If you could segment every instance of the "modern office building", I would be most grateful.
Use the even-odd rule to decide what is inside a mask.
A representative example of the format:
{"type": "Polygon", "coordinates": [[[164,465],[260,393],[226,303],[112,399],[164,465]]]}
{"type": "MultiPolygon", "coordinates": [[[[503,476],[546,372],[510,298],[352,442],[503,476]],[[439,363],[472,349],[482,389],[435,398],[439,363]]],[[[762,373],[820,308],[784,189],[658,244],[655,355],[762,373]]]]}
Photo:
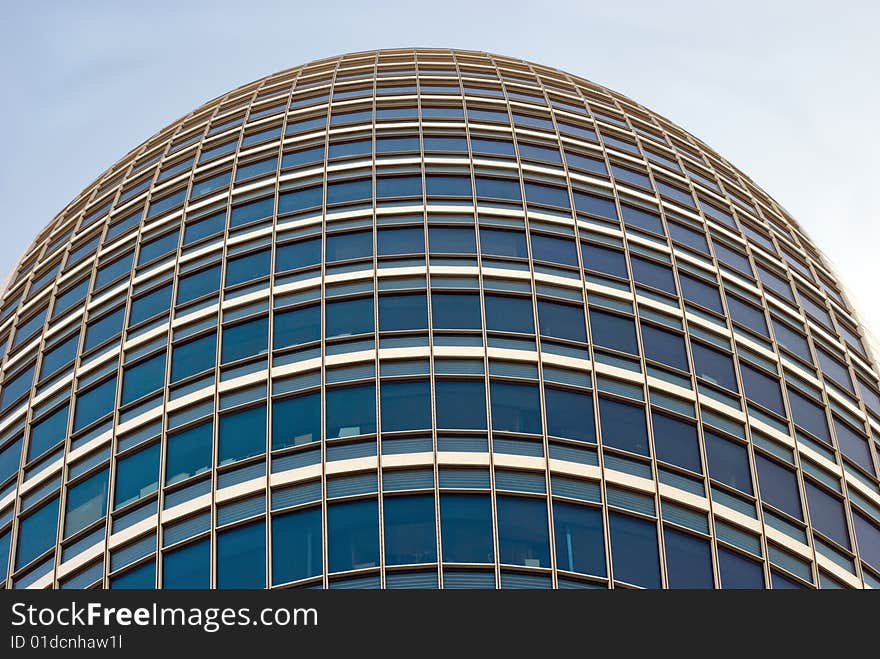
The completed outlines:
{"type": "Polygon", "coordinates": [[[0,399],[0,576],[6,588],[303,587],[317,588],[876,587],[880,584],[880,398],[876,365],[850,303],[824,258],[792,217],[747,176],[690,134],[632,100],[571,74],[510,58],[469,51],[411,49],[360,53],[322,60],[261,79],[213,100],[162,130],[106,171],[42,230],[9,277],[0,312],[3,353],[0,399]]]}

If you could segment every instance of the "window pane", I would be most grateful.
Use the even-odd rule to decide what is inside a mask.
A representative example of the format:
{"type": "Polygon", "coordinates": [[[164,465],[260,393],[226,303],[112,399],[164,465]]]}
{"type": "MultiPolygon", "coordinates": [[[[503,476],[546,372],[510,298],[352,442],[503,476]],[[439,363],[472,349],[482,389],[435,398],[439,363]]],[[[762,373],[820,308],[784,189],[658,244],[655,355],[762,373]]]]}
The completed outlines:
{"type": "Polygon", "coordinates": [[[626,258],[623,252],[618,250],[582,242],[581,247],[583,263],[583,267],[588,270],[594,270],[602,273],[627,279],[629,278],[626,262],[626,258]]]}
{"type": "Polygon", "coordinates": [[[426,185],[427,195],[450,196],[457,196],[472,197],[471,181],[469,176],[426,175],[426,185]]]}
{"type": "Polygon", "coordinates": [[[326,262],[332,262],[373,256],[373,235],[371,230],[328,235],[326,242],[326,262]]]}
{"type": "Polygon", "coordinates": [[[170,307],[172,290],[170,284],[140,297],[132,300],[129,321],[129,327],[133,326],[160,313],[168,311],[170,307]]]}
{"type": "Polygon", "coordinates": [[[421,176],[394,176],[392,177],[379,177],[376,181],[376,197],[379,198],[413,196],[420,196],[422,193],[421,176]]]}
{"type": "Polygon", "coordinates": [[[811,525],[816,529],[848,549],[850,548],[849,534],[846,522],[846,513],[842,502],[806,480],[805,487],[810,516],[811,525]]]}
{"type": "Polygon", "coordinates": [[[281,245],[276,248],[275,263],[275,272],[282,272],[320,264],[322,257],[322,239],[318,237],[281,245]]]}
{"type": "Polygon", "coordinates": [[[211,468],[213,448],[213,424],[209,421],[168,437],[166,461],[165,484],[170,485],[190,477],[207,471],[211,468]]]}
{"type": "Polygon", "coordinates": [[[37,510],[29,514],[20,521],[18,536],[18,548],[16,566],[18,568],[22,567],[55,545],[58,521],[59,503],[59,498],[56,496],[37,510]]]}
{"type": "Polygon", "coordinates": [[[639,283],[657,288],[673,295],[676,295],[676,288],[673,274],[670,268],[646,259],[631,255],[630,259],[631,263],[634,281],[639,283]]]}
{"type": "Polygon", "coordinates": [[[177,299],[177,304],[182,304],[219,290],[220,286],[221,273],[221,269],[219,265],[215,265],[197,273],[183,277],[178,280],[177,299]]]}
{"type": "Polygon", "coordinates": [[[681,287],[681,293],[685,300],[699,304],[718,313],[723,313],[720,296],[717,286],[712,285],[705,283],[701,280],[679,273],[679,280],[681,287]]]}
{"type": "Polygon", "coordinates": [[[692,424],[655,410],[651,411],[655,447],[657,459],[665,461],[695,472],[702,473],[700,454],[696,426],[692,424]]]}
{"type": "Polygon", "coordinates": [[[265,353],[268,349],[268,315],[235,325],[223,327],[222,362],[226,363],[265,353]]]}
{"type": "Polygon", "coordinates": [[[156,571],[155,561],[151,561],[148,563],[140,566],[121,575],[111,578],[111,589],[137,589],[139,590],[155,588],[156,571]]]}
{"type": "Polygon", "coordinates": [[[346,203],[358,200],[370,199],[372,196],[372,183],[371,179],[357,179],[341,182],[333,183],[329,183],[327,187],[327,204],[346,203]]]}
{"type": "Polygon", "coordinates": [[[272,402],[272,450],[318,441],[320,437],[321,416],[320,401],[320,391],[274,401],[272,402]]]}
{"type": "Polygon", "coordinates": [[[534,324],[531,298],[485,294],[486,322],[488,330],[530,333],[534,333],[534,324]]]}
{"type": "Polygon", "coordinates": [[[357,386],[329,389],[326,395],[326,426],[327,438],[345,437],[376,432],[376,410],[375,385],[371,383],[357,386]]]}
{"type": "Polygon", "coordinates": [[[539,323],[542,336],[564,339],[581,342],[587,342],[584,313],[582,307],[566,304],[562,304],[538,299],[538,311],[539,323]]]}
{"type": "Polygon", "coordinates": [[[664,526],[664,540],[669,588],[693,589],[714,587],[711,552],[708,541],[664,526]]]}
{"type": "Polygon", "coordinates": [[[515,201],[521,201],[521,194],[519,181],[507,179],[500,179],[478,176],[475,178],[477,193],[477,197],[488,198],[494,198],[515,201]]]}
{"type": "Polygon", "coordinates": [[[175,382],[205,370],[214,368],[216,361],[216,333],[173,346],[172,357],[171,381],[175,382]]]}
{"type": "Polygon", "coordinates": [[[442,293],[432,292],[431,297],[433,328],[438,329],[482,329],[480,298],[478,293],[442,293]]]}
{"type": "MultiPolygon", "coordinates": [[[[51,448],[55,446],[66,437],[69,408],[65,405],[32,425],[30,438],[28,445],[27,459],[30,460],[41,455],[51,448]]],[[[15,469],[18,470],[18,458],[16,454],[15,469]]]]}
{"type": "Polygon", "coordinates": [[[705,431],[705,440],[708,465],[710,477],[738,490],[752,495],[752,484],[747,450],[743,445],[723,438],[713,433],[705,431]]]}
{"type": "Polygon", "coordinates": [[[764,585],[763,569],[761,564],[726,549],[719,547],[718,552],[719,569],[721,578],[721,587],[725,589],[762,589],[764,585]]]}
{"type": "Polygon", "coordinates": [[[494,559],[491,500],[489,494],[441,494],[440,500],[443,561],[447,563],[493,563],[494,559]]]}
{"type": "Polygon", "coordinates": [[[430,494],[420,495],[385,497],[383,508],[385,555],[385,562],[389,565],[396,565],[437,562],[435,522],[434,496],[430,494]]]}
{"type": "Polygon", "coordinates": [[[500,563],[538,567],[550,567],[547,509],[545,500],[502,495],[497,497],[497,507],[500,563]]]}
{"type": "Polygon", "coordinates": [[[124,405],[137,399],[163,386],[165,379],[165,370],[166,354],[163,352],[134,366],[128,366],[124,368],[123,379],[122,404],[124,405]]]}
{"type": "Polygon", "coordinates": [[[327,515],[329,562],[329,571],[334,572],[379,566],[379,546],[378,505],[375,499],[332,504],[327,506],[327,515]]]}
{"type": "Polygon", "coordinates": [[[263,199],[243,204],[233,207],[230,219],[230,227],[235,227],[268,217],[272,216],[274,209],[274,196],[263,199]]]}
{"type": "MultiPolygon", "coordinates": [[[[573,239],[553,237],[540,234],[531,233],[531,237],[532,255],[534,260],[547,261],[577,267],[579,266],[576,248],[576,244],[573,239]]],[[[567,205],[567,192],[566,194],[566,207],[567,205]]]]}
{"type": "Polygon", "coordinates": [[[265,523],[263,520],[218,533],[217,538],[217,588],[222,589],[262,589],[266,587],[265,571],[266,553],[265,523]]]}
{"type": "Polygon", "coordinates": [[[683,371],[689,371],[687,356],[683,335],[666,331],[647,324],[641,323],[642,337],[646,358],[677,368],[683,371]]]}
{"type": "Polygon", "coordinates": [[[691,341],[691,346],[694,363],[695,374],[699,377],[738,393],[738,390],[732,360],[730,356],[715,350],[695,341],[691,341]]]}
{"type": "Polygon", "coordinates": [[[609,513],[613,572],[616,580],[648,588],[659,588],[661,584],[659,566],[659,553],[655,523],[618,513],[609,513]]]}
{"type": "Polygon", "coordinates": [[[271,268],[271,250],[266,249],[241,257],[230,259],[226,262],[226,274],[225,285],[227,288],[244,282],[267,276],[270,272],[271,268]]]}
{"type": "Polygon", "coordinates": [[[537,384],[518,383],[499,381],[491,381],[491,397],[492,425],[494,430],[538,434],[542,434],[542,428],[540,400],[537,384]]]}
{"type": "Polygon", "coordinates": [[[528,252],[525,233],[520,231],[480,228],[480,247],[481,253],[485,255],[502,256],[506,256],[524,258],[528,258],[528,252]]]}
{"type": "Polygon", "coordinates": [[[379,331],[399,331],[423,329],[427,329],[428,320],[427,307],[427,299],[424,293],[417,294],[380,295],[378,303],[379,307],[379,331]]]}
{"type": "Polygon", "coordinates": [[[320,506],[287,514],[274,516],[272,520],[272,584],[280,584],[323,574],[322,537],[322,518],[320,506]]]}
{"type": "Polygon", "coordinates": [[[630,318],[604,312],[590,308],[589,314],[592,340],[595,345],[610,348],[632,354],[638,354],[638,346],[636,338],[634,321],[630,318]]]}
{"type": "Polygon", "coordinates": [[[279,349],[320,340],[321,332],[321,314],[320,303],[288,311],[275,313],[273,320],[273,349],[279,349]]]}
{"type": "Polygon", "coordinates": [[[221,466],[225,464],[266,452],[266,412],[265,405],[256,407],[220,416],[219,424],[218,453],[218,461],[221,466]]]}
{"type": "Polygon", "coordinates": [[[384,256],[406,254],[423,254],[425,250],[424,233],[422,226],[388,229],[380,229],[377,233],[377,240],[378,256],[384,256]]]}
{"type": "Polygon", "coordinates": [[[210,538],[205,538],[164,554],[163,561],[163,589],[210,589],[210,538]]]}
{"type": "Polygon", "coordinates": [[[486,429],[486,412],[485,386],[482,380],[437,380],[435,387],[437,423],[437,428],[466,429],[486,429]]]}
{"type": "Polygon", "coordinates": [[[115,409],[116,379],[113,378],[84,392],[77,394],[74,431],[83,428],[115,409]]]}
{"type": "Polygon", "coordinates": [[[761,405],[781,415],[785,415],[783,404],[781,390],[777,379],[769,376],[758,370],[749,366],[741,361],[740,367],[745,394],[748,399],[761,405]]]}
{"type": "Polygon", "coordinates": [[[150,494],[158,489],[159,481],[159,471],[160,443],[154,444],[133,454],[118,460],[115,478],[116,489],[115,494],[115,509],[127,504],[150,494]]]}
{"type": "Polygon", "coordinates": [[[473,228],[451,227],[429,227],[429,242],[431,254],[445,253],[468,254],[475,254],[476,250],[475,233],[473,228]]]}
{"type": "Polygon", "coordinates": [[[381,407],[382,415],[381,422],[383,431],[393,431],[431,428],[431,413],[430,380],[416,380],[403,382],[383,382],[381,386],[381,407]]]}
{"type": "Polygon", "coordinates": [[[604,445],[625,450],[647,456],[649,451],[644,409],[641,405],[635,405],[604,397],[599,397],[600,422],[602,437],[602,441],[604,445]]]}
{"type": "Polygon", "coordinates": [[[554,501],[553,506],[555,540],[557,565],[558,569],[603,577],[606,576],[605,548],[601,510],[562,502],[554,501]]]}
{"type": "Polygon", "coordinates": [[[373,308],[373,297],[367,297],[326,303],[326,325],[325,330],[327,338],[360,334],[365,333],[372,333],[374,329],[373,308]]]}
{"type": "Polygon", "coordinates": [[[795,472],[757,453],[755,459],[759,486],[762,500],[797,518],[802,520],[802,515],[799,491],[795,472]]]}
{"type": "Polygon", "coordinates": [[[547,423],[547,433],[551,436],[590,442],[595,442],[594,415],[592,397],[587,393],[567,390],[549,386],[545,386],[545,403],[547,423]]]}
{"type": "Polygon", "coordinates": [[[105,515],[107,511],[109,469],[103,470],[72,487],[68,488],[67,494],[64,533],[65,538],[71,536],[105,515]]]}

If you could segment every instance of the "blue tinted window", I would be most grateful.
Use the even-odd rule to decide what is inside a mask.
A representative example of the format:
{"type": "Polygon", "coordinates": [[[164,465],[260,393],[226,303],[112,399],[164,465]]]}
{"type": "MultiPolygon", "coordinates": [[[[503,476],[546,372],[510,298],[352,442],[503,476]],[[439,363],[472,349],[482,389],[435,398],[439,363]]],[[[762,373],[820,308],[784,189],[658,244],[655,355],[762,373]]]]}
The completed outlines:
{"type": "Polygon", "coordinates": [[[27,459],[31,460],[39,456],[62,441],[66,436],[69,410],[68,403],[32,425],[30,439],[28,445],[27,459]]]}
{"type": "Polygon", "coordinates": [[[134,589],[139,590],[155,588],[155,581],[156,575],[155,562],[151,561],[148,563],[140,566],[121,575],[111,578],[111,589],[134,589]]]}
{"type": "Polygon", "coordinates": [[[587,342],[584,313],[582,307],[543,300],[538,300],[538,313],[541,335],[544,336],[582,342],[587,342]]]}
{"type": "MultiPolygon", "coordinates": [[[[424,136],[425,152],[432,151],[467,152],[467,142],[464,138],[452,137],[424,136]]],[[[455,116],[463,116],[463,112],[455,108],[434,108],[422,107],[422,117],[442,116],[446,117],[455,116]]]]}
{"type": "Polygon", "coordinates": [[[652,409],[651,414],[656,455],[657,459],[665,461],[695,472],[702,473],[700,454],[696,426],[692,424],[652,409]]]}
{"type": "Polygon", "coordinates": [[[609,513],[613,572],[615,579],[647,588],[659,588],[661,584],[659,569],[659,553],[655,523],[618,513],[609,513]]]}
{"type": "MultiPolygon", "coordinates": [[[[355,156],[370,156],[372,153],[372,139],[333,143],[329,145],[328,159],[355,156]]],[[[318,155],[319,159],[323,159],[323,148],[318,149],[312,149],[287,155],[292,156],[298,156],[298,160],[305,162],[299,154],[304,154],[313,153],[313,156],[306,156],[314,159],[318,155]]]]}
{"type": "Polygon", "coordinates": [[[705,441],[709,474],[712,478],[741,491],[752,494],[752,484],[747,450],[743,445],[726,439],[707,431],[705,435],[705,441]]]}
{"type": "Polygon", "coordinates": [[[378,508],[376,499],[369,500],[332,504],[327,507],[328,551],[329,572],[334,572],[379,566],[379,539],[378,508]]]}
{"type": "Polygon", "coordinates": [[[230,227],[236,227],[265,218],[271,217],[274,211],[274,196],[232,207],[229,223],[230,227]]]}
{"type": "MultiPolygon", "coordinates": [[[[311,163],[322,163],[324,159],[324,145],[319,147],[315,147],[284,154],[282,160],[282,169],[286,169],[311,163]]],[[[318,119],[320,125],[324,125],[324,117],[318,119]]],[[[292,124],[288,128],[296,127],[299,124],[292,124]]],[[[370,140],[365,143],[370,145],[370,140]]]]}
{"type": "MultiPolygon", "coordinates": [[[[873,461],[865,438],[843,423],[835,417],[833,423],[840,450],[847,457],[870,473],[874,473],[873,461]]],[[[793,392],[789,389],[789,397],[793,392]]],[[[793,417],[797,413],[793,411],[793,417]]]]}
{"type": "Polygon", "coordinates": [[[647,431],[643,407],[604,397],[599,397],[600,424],[603,444],[609,446],[645,455],[649,455],[647,431]]]}
{"type": "Polygon", "coordinates": [[[56,317],[84,299],[88,291],[90,283],[88,277],[58,296],[53,307],[52,317],[56,317]]]}
{"type": "Polygon", "coordinates": [[[726,295],[730,316],[733,320],[762,335],[769,338],[769,334],[763,310],[739,299],[731,295],[726,295]]]}
{"type": "Polygon", "coordinates": [[[528,333],[534,333],[534,324],[532,304],[531,298],[486,294],[485,299],[486,325],[488,330],[528,333]]]}
{"type": "Polygon", "coordinates": [[[371,230],[338,234],[334,234],[327,237],[326,248],[326,261],[331,262],[373,256],[373,238],[371,230]]]}
{"type": "Polygon", "coordinates": [[[532,233],[531,237],[532,255],[535,260],[546,261],[578,267],[578,261],[576,245],[573,239],[565,238],[553,237],[541,234],[532,233]]]}
{"type": "Polygon", "coordinates": [[[193,243],[203,238],[217,234],[223,231],[226,226],[226,212],[220,212],[205,218],[194,221],[188,221],[185,228],[183,244],[185,246],[193,243]]]}
{"type": "Polygon", "coordinates": [[[528,158],[553,162],[561,163],[562,161],[558,148],[549,148],[526,143],[519,143],[519,150],[521,158],[528,158]]]}
{"type": "Polygon", "coordinates": [[[848,549],[850,548],[849,534],[846,519],[846,514],[843,503],[838,499],[808,481],[805,481],[806,496],[810,515],[811,526],[848,549]]]}
{"type": "Polygon", "coordinates": [[[566,161],[569,167],[581,169],[606,176],[608,175],[607,167],[604,161],[599,159],[586,156],[566,151],[565,154],[566,161]]]}
{"type": "Polygon", "coordinates": [[[520,231],[480,228],[480,247],[481,253],[485,255],[504,256],[523,258],[528,258],[528,251],[525,233],[520,231]]]}
{"type": "Polygon", "coordinates": [[[424,233],[422,226],[387,229],[380,229],[377,233],[377,248],[379,256],[384,256],[404,254],[416,254],[425,252],[424,233]]]}
{"type": "Polygon", "coordinates": [[[377,138],[376,143],[376,149],[377,153],[384,153],[410,151],[419,151],[419,141],[418,137],[388,137],[384,138],[377,138]]]}
{"type": "Polygon", "coordinates": [[[327,338],[360,334],[365,333],[370,333],[374,332],[373,307],[373,301],[372,297],[330,302],[325,304],[325,331],[327,338]]]}
{"type": "Polygon", "coordinates": [[[507,179],[498,179],[478,176],[475,180],[476,184],[477,196],[485,198],[494,198],[518,201],[521,201],[521,195],[519,181],[507,179]]]}
{"type": "Polygon", "coordinates": [[[527,202],[555,206],[567,209],[570,209],[568,190],[567,188],[546,185],[528,182],[525,182],[525,188],[526,198],[527,202]]]}
{"type": "Polygon", "coordinates": [[[743,386],[747,398],[781,415],[785,414],[783,405],[781,389],[778,380],[765,374],[741,361],[740,364],[743,386]]]}
{"type": "Polygon", "coordinates": [[[140,297],[132,300],[129,321],[129,326],[133,326],[160,313],[167,312],[171,304],[172,286],[169,284],[140,297]]]}
{"type": "Polygon", "coordinates": [[[327,184],[327,204],[346,203],[358,200],[370,199],[372,196],[372,179],[357,179],[347,181],[327,184]]]}
{"type": "Polygon", "coordinates": [[[218,463],[222,465],[263,453],[266,449],[266,410],[264,405],[251,408],[220,416],[219,425],[218,450],[218,463]]]}
{"type": "Polygon", "coordinates": [[[211,333],[200,338],[175,345],[172,352],[171,382],[175,382],[205,370],[214,368],[216,361],[217,333],[211,333]]]}
{"type": "Polygon", "coordinates": [[[671,221],[667,223],[670,236],[673,240],[684,244],[704,254],[709,255],[709,248],[704,232],[691,229],[671,221]]]}
{"type": "Polygon", "coordinates": [[[382,431],[393,431],[431,428],[431,407],[430,384],[429,380],[413,380],[404,382],[384,382],[381,386],[382,431]]]}
{"type": "Polygon", "coordinates": [[[438,380],[435,385],[437,428],[486,429],[486,411],[485,386],[482,380],[475,381],[467,380],[438,380]]]}
{"type": "Polygon", "coordinates": [[[11,528],[4,533],[0,535],[0,579],[5,580],[8,575],[8,563],[11,541],[11,528]]]}
{"type": "Polygon", "coordinates": [[[41,379],[54,373],[62,367],[71,362],[76,356],[79,339],[79,333],[77,333],[43,354],[40,373],[41,379]]]}
{"type": "Polygon", "coordinates": [[[279,400],[272,401],[272,450],[318,441],[321,435],[321,417],[320,392],[313,392],[279,400]]]}
{"type": "Polygon", "coordinates": [[[516,383],[503,381],[493,381],[490,388],[492,419],[492,425],[494,430],[541,434],[542,430],[540,397],[537,384],[516,383]]]}
{"type": "MultiPolygon", "coordinates": [[[[22,441],[21,436],[0,450],[0,482],[3,482],[18,470],[20,466],[22,441]]],[[[2,560],[0,560],[0,565],[2,565],[2,560]]]]}
{"type": "Polygon", "coordinates": [[[718,241],[714,241],[715,252],[719,262],[731,266],[737,270],[748,275],[749,277],[753,277],[752,269],[747,257],[737,250],[730,248],[718,241]]]}
{"type": "Polygon", "coordinates": [[[367,384],[340,388],[328,389],[326,396],[326,430],[327,438],[345,437],[376,432],[376,399],[375,384],[367,384]]]}
{"type": "Polygon", "coordinates": [[[812,363],[813,361],[808,343],[802,334],[792,329],[772,316],[771,320],[777,341],[780,345],[808,362],[812,363]]]}
{"type": "Polygon", "coordinates": [[[440,499],[441,529],[443,561],[447,563],[492,563],[494,559],[492,515],[492,506],[490,496],[486,494],[441,494],[440,499]]]}
{"type": "Polygon", "coordinates": [[[762,500],[797,518],[802,520],[802,515],[799,491],[795,472],[757,453],[755,459],[759,486],[762,500]]]}
{"type": "Polygon", "coordinates": [[[472,197],[471,181],[469,176],[431,175],[426,175],[426,187],[427,195],[450,196],[461,196],[472,197]]]}
{"type": "Polygon", "coordinates": [[[134,253],[131,252],[107,265],[103,265],[98,269],[95,280],[94,290],[97,290],[105,285],[119,278],[123,275],[127,275],[131,272],[134,253]]]}
{"type": "Polygon", "coordinates": [[[322,186],[312,186],[314,187],[303,188],[295,191],[279,194],[278,211],[279,214],[295,212],[315,207],[320,207],[323,202],[323,190],[322,186]]]}
{"type": "Polygon", "coordinates": [[[268,316],[258,318],[235,325],[223,327],[222,362],[226,363],[264,353],[268,350],[268,316]]]}
{"type": "Polygon", "coordinates": [[[545,403],[548,435],[588,442],[595,442],[594,415],[592,397],[586,393],[545,386],[545,403]]]}
{"type": "Polygon", "coordinates": [[[679,273],[679,280],[681,287],[681,293],[685,300],[701,305],[718,313],[723,313],[720,295],[717,286],[712,285],[705,283],[701,280],[679,273]]]}
{"type": "Polygon", "coordinates": [[[592,340],[595,345],[609,348],[633,354],[638,354],[638,347],[636,337],[634,321],[629,317],[620,316],[590,308],[589,315],[590,319],[592,340]]]}
{"type": "Polygon", "coordinates": [[[106,515],[107,510],[109,470],[106,468],[67,490],[64,537],[69,537],[106,515]]]}
{"type": "Polygon", "coordinates": [[[433,328],[438,329],[481,329],[482,325],[479,293],[442,293],[432,292],[431,297],[433,328]]]}
{"type": "Polygon", "coordinates": [[[423,293],[409,294],[380,295],[378,300],[379,314],[379,331],[396,331],[426,329],[428,324],[427,303],[427,296],[423,293]]]}
{"type": "Polygon", "coordinates": [[[177,249],[179,238],[179,229],[141,245],[138,260],[138,265],[146,263],[177,249]]]}
{"type": "Polygon", "coordinates": [[[729,550],[719,547],[718,552],[719,569],[721,580],[721,587],[725,589],[760,589],[764,587],[763,569],[761,564],[729,550]]]}
{"type": "Polygon", "coordinates": [[[601,510],[555,501],[553,505],[554,525],[557,565],[558,569],[573,572],[598,576],[606,576],[604,533],[601,510]]]}
{"type": "Polygon", "coordinates": [[[546,500],[499,495],[497,499],[497,512],[500,562],[504,564],[544,567],[550,567],[550,554],[546,500]]]}
{"type": "Polygon", "coordinates": [[[277,157],[273,157],[244,165],[239,165],[236,171],[235,181],[241,181],[247,179],[252,178],[275,171],[277,167],[278,163],[277,157]]]}
{"type": "Polygon", "coordinates": [[[691,347],[694,363],[695,374],[699,377],[733,391],[738,391],[732,360],[730,356],[695,341],[691,341],[691,347]]]}
{"type": "Polygon", "coordinates": [[[684,339],[682,335],[660,329],[651,325],[641,324],[642,338],[646,358],[677,368],[683,371],[689,370],[684,339]]]}
{"type": "Polygon", "coordinates": [[[598,216],[616,221],[618,220],[617,210],[613,200],[607,198],[581,192],[575,190],[573,193],[574,204],[577,211],[598,216]]]}
{"type": "Polygon", "coordinates": [[[209,470],[213,459],[213,424],[209,421],[168,437],[166,451],[165,484],[169,485],[209,470]]]}
{"type": "MultiPolygon", "coordinates": [[[[157,200],[151,201],[147,215],[147,219],[153,217],[183,203],[186,196],[186,187],[157,200]]],[[[206,153],[212,153],[209,151],[206,153]]]]}
{"type": "Polygon", "coordinates": [[[56,496],[37,510],[29,514],[20,521],[18,536],[18,548],[16,566],[18,568],[22,567],[55,545],[56,541],[59,507],[59,498],[56,496]]]}
{"type": "Polygon", "coordinates": [[[280,272],[321,264],[322,256],[322,242],[320,237],[289,243],[276,247],[275,264],[275,271],[280,272]]]}
{"type": "Polygon", "coordinates": [[[210,553],[210,538],[205,538],[164,554],[163,561],[163,589],[210,589],[210,574],[211,570],[210,553]]]}
{"type": "Polygon", "coordinates": [[[159,482],[159,469],[160,443],[155,443],[150,446],[118,460],[115,479],[116,487],[114,503],[114,507],[117,508],[139,499],[157,490],[159,482]]]}
{"type": "Polygon", "coordinates": [[[314,304],[283,312],[276,312],[273,319],[273,335],[274,349],[283,348],[319,340],[321,333],[321,313],[320,304],[314,304]]]}
{"type": "Polygon", "coordinates": [[[820,406],[808,398],[796,392],[793,388],[788,388],[788,395],[791,408],[791,416],[796,425],[806,430],[830,445],[831,441],[824,408],[820,406]]]}
{"type": "Polygon", "coordinates": [[[177,299],[177,304],[181,304],[214,292],[218,291],[220,287],[221,273],[220,265],[216,265],[194,274],[182,277],[178,280],[177,299]]]}
{"type": "Polygon", "coordinates": [[[662,235],[664,233],[661,218],[656,214],[623,204],[621,207],[625,224],[638,228],[662,235]]]}
{"type": "Polygon", "coordinates": [[[272,520],[272,584],[280,584],[323,574],[322,539],[322,518],[320,506],[287,514],[274,516],[272,520]]]}
{"type": "Polygon", "coordinates": [[[80,430],[116,408],[116,377],[107,381],[77,395],[75,412],[74,431],[80,430]]]}
{"type": "Polygon", "coordinates": [[[583,263],[583,267],[588,270],[598,271],[606,274],[623,278],[629,278],[626,262],[626,258],[623,252],[619,250],[607,248],[588,243],[582,243],[581,248],[583,263]]]}
{"type": "Polygon", "coordinates": [[[472,254],[476,253],[475,233],[473,228],[445,227],[429,227],[429,237],[430,251],[432,254],[441,253],[461,253],[472,254]]]}
{"type": "Polygon", "coordinates": [[[255,279],[267,276],[271,269],[271,249],[266,249],[243,256],[228,260],[226,264],[226,273],[225,286],[227,287],[255,279]]]}
{"type": "Polygon", "coordinates": [[[415,196],[421,196],[422,192],[422,185],[421,176],[400,176],[396,177],[381,177],[376,179],[376,198],[415,196]]]}
{"type": "Polygon", "coordinates": [[[659,264],[649,260],[631,255],[630,259],[632,267],[633,279],[638,283],[660,289],[673,295],[676,295],[676,288],[672,270],[668,267],[659,264]]]}
{"type": "Polygon", "coordinates": [[[434,496],[431,494],[419,495],[384,497],[383,506],[385,561],[386,565],[398,565],[436,562],[437,558],[434,496]]]}
{"type": "Polygon", "coordinates": [[[854,511],[853,512],[853,521],[855,534],[858,542],[858,546],[861,559],[876,569],[880,569],[880,529],[865,517],[854,511]]]}
{"type": "Polygon", "coordinates": [[[165,379],[165,372],[166,354],[163,352],[151,358],[132,366],[125,367],[123,375],[122,400],[123,405],[133,401],[163,386],[165,379]]]}
{"type": "Polygon", "coordinates": [[[217,587],[221,589],[262,589],[266,587],[265,571],[266,565],[266,553],[265,522],[262,520],[219,533],[217,537],[217,587]]]}
{"type": "Polygon", "coordinates": [[[669,588],[693,589],[698,588],[714,588],[711,552],[709,544],[706,540],[664,526],[664,540],[669,588]]]}

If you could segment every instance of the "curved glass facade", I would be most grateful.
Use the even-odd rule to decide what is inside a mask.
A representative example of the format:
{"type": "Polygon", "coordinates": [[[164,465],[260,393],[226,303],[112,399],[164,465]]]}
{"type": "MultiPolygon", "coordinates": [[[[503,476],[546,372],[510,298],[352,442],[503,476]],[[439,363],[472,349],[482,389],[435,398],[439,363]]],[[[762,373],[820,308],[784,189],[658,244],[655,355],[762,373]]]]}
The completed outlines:
{"type": "Polygon", "coordinates": [[[0,400],[0,581],[6,588],[519,587],[876,587],[880,582],[880,492],[877,460],[880,414],[877,374],[850,305],[821,255],[792,218],[751,180],[690,134],[623,96],[570,74],[517,60],[470,51],[398,50],[345,55],[271,75],[208,103],[155,135],[102,175],[43,230],[10,276],[0,313],[3,354],[0,400]]]}

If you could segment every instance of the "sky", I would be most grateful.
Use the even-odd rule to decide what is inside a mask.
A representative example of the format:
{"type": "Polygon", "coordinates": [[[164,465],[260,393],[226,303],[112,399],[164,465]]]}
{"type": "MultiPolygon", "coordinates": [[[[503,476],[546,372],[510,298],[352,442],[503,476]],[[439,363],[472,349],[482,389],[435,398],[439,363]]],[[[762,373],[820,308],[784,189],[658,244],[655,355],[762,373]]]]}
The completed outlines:
{"type": "Polygon", "coordinates": [[[676,123],[718,151],[784,206],[826,254],[874,336],[880,335],[880,138],[875,123],[880,100],[880,43],[875,29],[880,21],[880,4],[874,0],[838,2],[743,0],[733,3],[676,0],[556,1],[552,3],[443,0],[440,4],[374,0],[313,2],[254,0],[154,0],[148,2],[0,0],[4,18],[0,30],[0,77],[4,89],[0,121],[5,130],[0,168],[0,275],[4,278],[41,228],[87,185],[136,145],[206,101],[257,78],[316,59],[359,50],[414,46],[474,49],[527,59],[581,76],[625,94],[676,123]]]}

